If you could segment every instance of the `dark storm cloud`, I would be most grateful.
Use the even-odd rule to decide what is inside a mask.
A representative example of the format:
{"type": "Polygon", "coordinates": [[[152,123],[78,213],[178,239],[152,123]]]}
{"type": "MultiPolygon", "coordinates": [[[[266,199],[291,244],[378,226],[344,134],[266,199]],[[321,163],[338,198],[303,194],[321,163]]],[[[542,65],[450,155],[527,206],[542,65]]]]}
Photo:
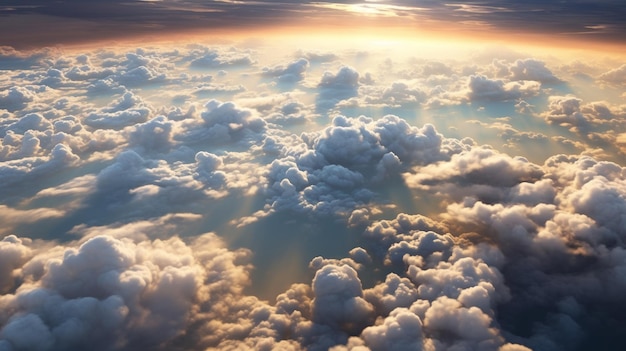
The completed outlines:
{"type": "Polygon", "coordinates": [[[612,41],[622,41],[626,31],[626,25],[623,20],[626,15],[626,9],[620,1],[538,1],[532,0],[513,2],[494,0],[477,2],[451,1],[444,3],[437,1],[416,1],[401,0],[385,2],[334,1],[320,2],[303,0],[295,1],[228,1],[171,0],[155,1],[129,0],[66,0],[54,2],[42,0],[7,0],[0,8],[0,30],[13,34],[0,40],[0,45],[22,47],[55,44],[66,42],[118,37],[127,37],[129,33],[142,34],[158,34],[166,31],[188,29],[240,29],[291,22],[296,18],[311,20],[317,23],[360,16],[362,21],[375,16],[391,17],[405,21],[408,26],[430,20],[494,29],[507,32],[530,32],[555,34],[578,37],[587,36],[612,41]]]}

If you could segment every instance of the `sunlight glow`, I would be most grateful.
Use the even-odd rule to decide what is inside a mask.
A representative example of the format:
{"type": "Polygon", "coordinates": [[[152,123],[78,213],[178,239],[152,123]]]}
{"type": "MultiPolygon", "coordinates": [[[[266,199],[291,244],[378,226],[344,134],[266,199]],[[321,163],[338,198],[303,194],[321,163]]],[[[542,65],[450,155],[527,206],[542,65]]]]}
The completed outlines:
{"type": "Polygon", "coordinates": [[[338,3],[316,2],[312,2],[309,6],[338,10],[360,15],[368,16],[395,17],[399,16],[399,12],[412,12],[418,10],[414,7],[409,7],[394,5],[375,3],[340,4],[338,3]]]}

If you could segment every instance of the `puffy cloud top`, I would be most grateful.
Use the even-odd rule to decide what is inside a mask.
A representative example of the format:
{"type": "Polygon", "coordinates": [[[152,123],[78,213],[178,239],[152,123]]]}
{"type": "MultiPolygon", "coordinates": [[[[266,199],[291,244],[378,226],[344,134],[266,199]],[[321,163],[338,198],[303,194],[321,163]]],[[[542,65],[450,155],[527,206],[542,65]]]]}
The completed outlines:
{"type": "MultiPolygon", "coordinates": [[[[407,59],[416,69],[405,70],[392,52],[297,52],[281,65],[258,68],[255,62],[270,62],[265,44],[249,48],[191,46],[172,48],[138,48],[128,52],[106,49],[75,54],[52,51],[24,54],[1,47],[0,62],[8,67],[0,77],[0,199],[0,350],[182,350],[186,349],[333,350],[483,350],[487,351],[623,349],[621,322],[625,311],[626,172],[622,160],[626,110],[619,103],[619,69],[602,64],[564,66],[514,53],[473,61],[407,59]],[[596,101],[592,89],[599,88],[605,101],[596,101]],[[585,71],[572,79],[572,70],[585,71]]],[[[452,6],[465,15],[498,9],[475,5],[452,6]]]]}

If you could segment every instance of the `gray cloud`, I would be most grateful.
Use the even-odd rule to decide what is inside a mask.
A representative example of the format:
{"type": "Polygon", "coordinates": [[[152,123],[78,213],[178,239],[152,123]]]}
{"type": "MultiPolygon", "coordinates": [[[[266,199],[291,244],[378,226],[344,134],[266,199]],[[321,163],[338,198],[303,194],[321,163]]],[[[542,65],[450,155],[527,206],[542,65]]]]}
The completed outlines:
{"type": "Polygon", "coordinates": [[[309,66],[309,61],[303,58],[297,60],[292,62],[285,66],[279,65],[272,67],[265,67],[262,72],[262,75],[270,77],[276,77],[279,82],[293,83],[304,79],[304,75],[306,71],[309,66]]]}

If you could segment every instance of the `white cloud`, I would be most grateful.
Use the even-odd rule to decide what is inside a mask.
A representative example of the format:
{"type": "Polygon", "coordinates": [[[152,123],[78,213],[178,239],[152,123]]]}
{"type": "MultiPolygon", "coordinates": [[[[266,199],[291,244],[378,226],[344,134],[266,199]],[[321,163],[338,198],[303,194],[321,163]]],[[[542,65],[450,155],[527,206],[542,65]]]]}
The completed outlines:
{"type": "MultiPolygon", "coordinates": [[[[2,338],[15,348],[27,347],[61,349],[81,347],[97,342],[98,348],[133,348],[139,345],[158,347],[184,333],[190,320],[202,318],[198,310],[206,302],[207,313],[218,303],[229,294],[238,294],[248,278],[245,266],[238,266],[233,262],[247,253],[223,250],[220,240],[211,233],[195,238],[194,243],[189,245],[175,237],[165,240],[133,242],[127,239],[117,239],[104,235],[93,237],[76,248],[69,248],[57,252],[57,257],[36,251],[30,253],[32,258],[16,257],[22,279],[27,278],[31,282],[22,286],[12,295],[5,295],[2,305],[20,313],[9,320],[3,318],[2,338]],[[212,283],[208,281],[211,275],[220,275],[221,279],[212,283]],[[38,256],[48,261],[41,262],[38,256]]],[[[19,239],[10,237],[2,242],[23,245],[19,239]]]]}
{"type": "Polygon", "coordinates": [[[590,344],[597,338],[619,343],[620,331],[607,321],[620,320],[626,291],[624,234],[626,205],[626,175],[621,157],[625,109],[619,100],[620,72],[597,63],[591,73],[605,71],[595,82],[551,72],[555,62],[538,59],[498,60],[499,54],[474,62],[407,58],[392,52],[370,50],[321,52],[307,49],[288,56],[271,53],[267,42],[254,48],[199,46],[90,51],[78,54],[47,51],[25,55],[0,48],[0,59],[12,65],[0,75],[0,197],[1,238],[0,243],[0,349],[143,349],[426,350],[488,350],[571,349],[590,344]],[[537,150],[551,157],[539,164],[537,150]],[[269,245],[278,256],[266,258],[269,245]],[[587,155],[560,155],[566,150],[587,155]]]}
{"type": "Polygon", "coordinates": [[[400,350],[420,350],[424,349],[424,339],[422,329],[422,322],[418,316],[405,309],[395,309],[384,321],[382,325],[368,327],[363,331],[362,336],[367,345],[372,351],[387,350],[393,351],[400,350]]]}
{"type": "Polygon", "coordinates": [[[10,88],[4,92],[0,93],[0,106],[5,109],[11,112],[15,111],[20,110],[26,107],[28,103],[36,99],[36,94],[33,90],[26,87],[15,86],[10,88]]]}
{"type": "Polygon", "coordinates": [[[626,63],[617,68],[615,68],[601,74],[598,79],[602,81],[610,84],[621,85],[626,81],[626,63]]]}
{"type": "Polygon", "coordinates": [[[562,82],[546,67],[544,62],[534,59],[524,59],[522,60],[518,59],[509,67],[511,79],[520,81],[527,80],[538,81],[544,83],[557,83],[562,82]]]}
{"type": "Polygon", "coordinates": [[[318,105],[322,108],[330,108],[340,101],[357,95],[359,84],[359,73],[354,68],[347,66],[341,66],[335,75],[327,70],[323,75],[318,85],[319,91],[318,105]]]}
{"type": "Polygon", "coordinates": [[[538,94],[540,87],[539,83],[531,81],[517,81],[505,83],[503,80],[493,80],[481,75],[474,75],[469,78],[468,83],[469,91],[467,97],[472,101],[479,101],[483,100],[490,101],[502,101],[515,100],[524,97],[538,94]]]}
{"type": "Polygon", "coordinates": [[[312,282],[313,291],[316,297],[312,302],[312,315],[313,321],[349,332],[359,331],[365,325],[371,323],[370,319],[373,317],[373,307],[366,301],[362,298],[363,293],[360,281],[355,270],[347,265],[339,266],[327,265],[318,270],[312,282]]]}
{"type": "Polygon", "coordinates": [[[257,138],[259,134],[265,129],[265,121],[257,116],[251,111],[247,109],[240,109],[232,102],[223,102],[216,100],[212,100],[205,104],[206,111],[201,113],[202,122],[190,123],[184,126],[186,131],[178,137],[174,138],[191,143],[198,142],[223,143],[243,139],[245,142],[247,138],[257,138]]]}
{"type": "Polygon", "coordinates": [[[192,67],[203,68],[218,68],[232,66],[248,66],[254,64],[255,62],[249,53],[237,51],[236,49],[232,48],[229,50],[214,50],[206,48],[199,48],[191,50],[190,57],[191,61],[190,64],[192,67]]]}
{"type": "Polygon", "coordinates": [[[452,151],[442,144],[442,137],[431,124],[420,128],[412,127],[405,121],[395,116],[386,116],[377,121],[362,117],[355,119],[338,116],[333,121],[333,125],[319,132],[302,134],[304,144],[283,150],[288,156],[271,164],[268,175],[269,187],[269,194],[273,196],[272,207],[300,211],[310,211],[328,214],[334,213],[339,214],[368,202],[372,199],[373,194],[369,188],[399,173],[411,165],[426,164],[442,159],[446,159],[452,151]]]}

